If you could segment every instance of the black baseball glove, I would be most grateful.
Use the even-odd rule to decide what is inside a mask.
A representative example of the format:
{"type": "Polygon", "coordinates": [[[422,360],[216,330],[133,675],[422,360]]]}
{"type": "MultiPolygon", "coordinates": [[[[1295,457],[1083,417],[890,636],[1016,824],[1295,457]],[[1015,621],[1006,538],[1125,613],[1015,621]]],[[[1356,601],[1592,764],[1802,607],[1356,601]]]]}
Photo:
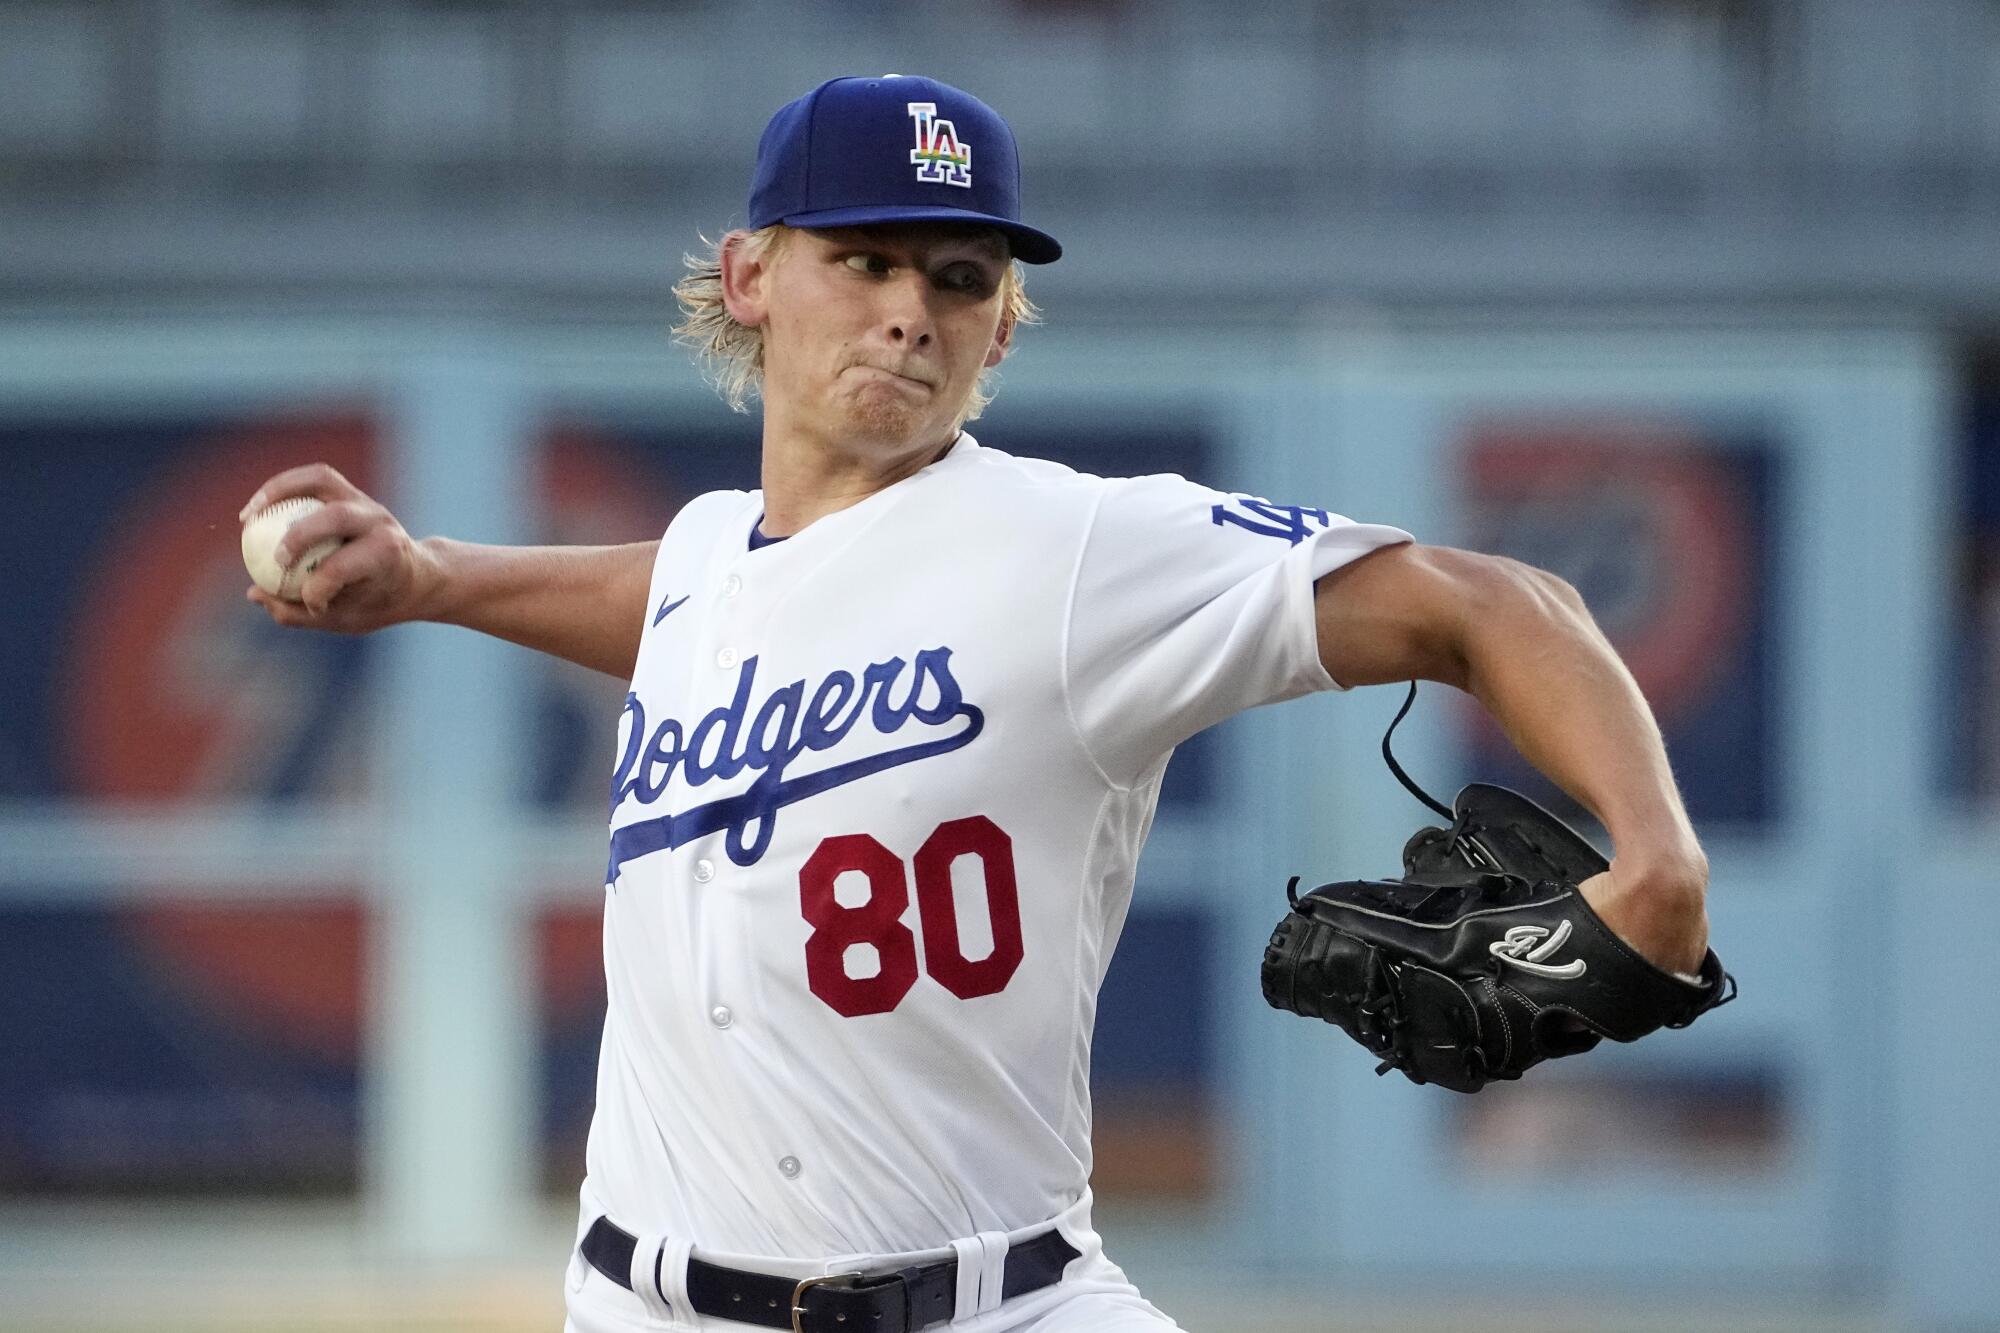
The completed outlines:
{"type": "Polygon", "coordinates": [[[1493,1079],[1514,1079],[1544,1059],[1582,1053],[1605,1037],[1630,1042],[1663,1026],[1678,1028],[1735,996],[1735,983],[1710,950],[1695,982],[1665,972],[1635,952],[1601,921],[1576,886],[1609,866],[1589,842],[1532,800],[1500,786],[1469,784],[1448,810],[1420,790],[1397,765],[1384,737],[1384,753],[1397,776],[1452,824],[1421,829],[1406,843],[1402,879],[1331,883],[1299,897],[1296,877],[1287,888],[1293,907],[1272,935],[1261,970],[1265,998],[1275,1007],[1336,1023],[1379,1058],[1378,1074],[1399,1068],[1413,1081],[1474,1093],[1493,1079]]]}

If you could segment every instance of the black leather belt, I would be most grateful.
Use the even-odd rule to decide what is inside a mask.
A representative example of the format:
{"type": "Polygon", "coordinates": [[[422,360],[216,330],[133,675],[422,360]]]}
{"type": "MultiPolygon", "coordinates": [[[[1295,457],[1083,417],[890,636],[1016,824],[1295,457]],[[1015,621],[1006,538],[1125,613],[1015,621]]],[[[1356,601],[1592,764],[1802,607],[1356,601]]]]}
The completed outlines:
{"type": "MultiPolygon", "coordinates": [[[[686,1278],[687,1293],[696,1311],[703,1316],[804,1333],[908,1333],[951,1320],[956,1313],[958,1266],[954,1258],[879,1275],[846,1274],[800,1280],[721,1267],[690,1256],[686,1278]]],[[[1044,1288],[1061,1280],[1067,1264],[1081,1253],[1054,1229],[1010,1248],[1004,1260],[1002,1299],[1044,1288]]],[[[580,1247],[583,1257],[603,1275],[629,1290],[636,1238],[601,1216],[589,1228],[580,1247]]],[[[657,1255],[653,1282],[664,1301],[665,1295],[657,1255]]]]}

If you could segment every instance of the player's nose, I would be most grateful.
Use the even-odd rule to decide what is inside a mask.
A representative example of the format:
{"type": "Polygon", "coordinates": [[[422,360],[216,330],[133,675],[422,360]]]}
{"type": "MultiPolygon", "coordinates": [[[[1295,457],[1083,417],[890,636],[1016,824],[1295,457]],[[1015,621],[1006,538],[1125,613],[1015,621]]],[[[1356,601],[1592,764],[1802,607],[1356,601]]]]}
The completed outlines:
{"type": "Polygon", "coordinates": [[[934,320],[929,305],[931,295],[929,284],[920,273],[912,273],[903,280],[885,284],[884,319],[887,337],[893,345],[918,348],[925,348],[932,342],[935,334],[934,320]]]}

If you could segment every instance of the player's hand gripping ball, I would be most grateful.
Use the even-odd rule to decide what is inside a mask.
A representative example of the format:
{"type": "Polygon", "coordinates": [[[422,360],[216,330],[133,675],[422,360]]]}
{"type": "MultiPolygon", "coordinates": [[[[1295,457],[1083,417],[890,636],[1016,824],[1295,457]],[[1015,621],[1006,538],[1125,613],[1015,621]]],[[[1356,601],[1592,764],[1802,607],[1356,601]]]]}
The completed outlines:
{"type": "Polygon", "coordinates": [[[326,557],[342,545],[341,538],[328,538],[295,555],[288,565],[279,566],[274,554],[276,546],[293,524],[322,506],[322,501],[309,495],[276,502],[250,516],[243,526],[241,544],[244,563],[254,582],[268,594],[295,603],[303,601],[301,589],[306,579],[326,557]]]}

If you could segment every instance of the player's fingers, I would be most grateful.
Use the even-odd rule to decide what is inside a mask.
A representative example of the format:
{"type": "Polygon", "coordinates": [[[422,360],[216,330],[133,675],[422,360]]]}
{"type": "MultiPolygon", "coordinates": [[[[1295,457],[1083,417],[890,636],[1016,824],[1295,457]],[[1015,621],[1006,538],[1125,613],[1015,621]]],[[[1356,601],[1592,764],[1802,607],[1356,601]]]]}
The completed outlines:
{"type": "Polygon", "coordinates": [[[403,563],[399,545],[387,530],[378,529],[344,545],[327,555],[300,585],[300,595],[305,608],[316,617],[345,610],[359,614],[391,609],[402,581],[403,563]]]}
{"type": "Polygon", "coordinates": [[[364,494],[339,472],[327,464],[315,462],[285,470],[266,480],[239,512],[239,521],[245,520],[256,512],[282,500],[303,496],[310,496],[331,502],[361,498],[364,494]]]}
{"type": "Polygon", "coordinates": [[[329,503],[301,517],[288,528],[273,548],[273,558],[281,569],[288,568],[304,552],[328,540],[351,542],[394,523],[392,517],[378,504],[364,496],[353,499],[329,503]]]}
{"type": "Polygon", "coordinates": [[[253,585],[246,592],[247,599],[261,607],[275,623],[287,628],[320,627],[320,619],[301,604],[290,602],[272,595],[253,585]]]}

